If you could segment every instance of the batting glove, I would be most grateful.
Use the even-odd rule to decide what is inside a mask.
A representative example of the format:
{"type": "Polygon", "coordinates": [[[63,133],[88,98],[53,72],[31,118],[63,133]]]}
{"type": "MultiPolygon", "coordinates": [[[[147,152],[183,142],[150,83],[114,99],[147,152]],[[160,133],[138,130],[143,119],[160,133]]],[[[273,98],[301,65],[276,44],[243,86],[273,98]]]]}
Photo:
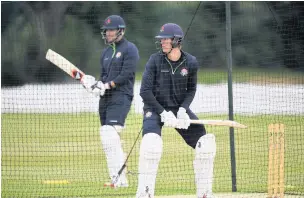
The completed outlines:
{"type": "Polygon", "coordinates": [[[94,77],[90,75],[84,75],[81,80],[81,82],[85,89],[87,89],[87,91],[91,92],[92,90],[92,86],[95,85],[96,82],[95,77],[94,77]]]}
{"type": "Polygon", "coordinates": [[[160,114],[161,118],[161,122],[165,123],[164,124],[164,126],[170,127],[177,128],[178,124],[177,120],[175,116],[172,111],[167,111],[165,110],[160,114]]]}
{"type": "Polygon", "coordinates": [[[188,114],[186,113],[186,109],[182,107],[180,107],[178,113],[177,111],[178,127],[176,128],[184,129],[188,129],[188,128],[190,125],[190,118],[188,114]]]}
{"type": "Polygon", "coordinates": [[[91,87],[92,89],[91,93],[95,96],[97,97],[99,96],[103,96],[105,94],[105,90],[106,90],[105,86],[102,81],[96,81],[96,83],[91,87]]]}

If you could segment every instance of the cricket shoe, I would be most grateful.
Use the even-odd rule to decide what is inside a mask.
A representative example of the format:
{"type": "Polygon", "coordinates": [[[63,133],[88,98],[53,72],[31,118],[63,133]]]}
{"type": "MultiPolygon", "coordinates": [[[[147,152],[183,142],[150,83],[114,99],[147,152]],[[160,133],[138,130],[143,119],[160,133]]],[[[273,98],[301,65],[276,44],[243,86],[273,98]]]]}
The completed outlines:
{"type": "Polygon", "coordinates": [[[112,176],[111,182],[108,182],[104,184],[104,187],[110,187],[115,188],[124,187],[128,187],[129,185],[128,186],[128,181],[125,175],[122,175],[118,176],[112,176]]]}
{"type": "Polygon", "coordinates": [[[154,198],[154,196],[152,196],[149,192],[149,188],[147,185],[144,193],[140,193],[139,197],[138,195],[136,195],[137,197],[135,198],[154,198]]]}
{"type": "Polygon", "coordinates": [[[139,195],[140,196],[135,198],[152,198],[152,197],[149,193],[146,193],[139,195]]]}
{"type": "Polygon", "coordinates": [[[215,196],[211,193],[212,194],[208,193],[206,194],[202,195],[204,196],[200,196],[197,198],[215,198],[215,196]]]}

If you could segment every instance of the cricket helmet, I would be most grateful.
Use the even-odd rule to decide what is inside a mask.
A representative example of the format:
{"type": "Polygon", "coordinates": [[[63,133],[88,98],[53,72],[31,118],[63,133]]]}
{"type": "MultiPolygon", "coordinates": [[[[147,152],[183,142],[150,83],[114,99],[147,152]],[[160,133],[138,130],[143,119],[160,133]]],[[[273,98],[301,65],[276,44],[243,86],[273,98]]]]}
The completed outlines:
{"type": "Polygon", "coordinates": [[[102,24],[100,28],[101,30],[102,38],[104,39],[106,44],[110,44],[116,41],[118,37],[119,36],[123,34],[121,33],[125,30],[126,26],[126,25],[123,18],[117,15],[110,15],[112,16],[108,16],[104,21],[103,26],[102,24]],[[112,42],[111,43],[107,42],[106,35],[106,31],[109,30],[118,30],[117,32],[116,39],[112,42]]]}
{"type": "Polygon", "coordinates": [[[172,47],[174,48],[180,45],[184,37],[184,34],[182,28],[178,25],[174,23],[169,23],[165,24],[161,27],[159,32],[155,37],[159,43],[161,39],[170,38],[172,39],[172,47]]]}

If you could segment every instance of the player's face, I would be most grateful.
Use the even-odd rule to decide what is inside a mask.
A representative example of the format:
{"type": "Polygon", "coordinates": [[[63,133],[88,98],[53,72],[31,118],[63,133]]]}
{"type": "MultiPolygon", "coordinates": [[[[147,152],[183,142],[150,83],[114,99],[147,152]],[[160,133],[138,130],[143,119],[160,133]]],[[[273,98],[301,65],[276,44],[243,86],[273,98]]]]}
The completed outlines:
{"type": "Polygon", "coordinates": [[[171,51],[172,47],[172,39],[170,38],[163,38],[165,39],[161,39],[161,43],[162,51],[165,53],[169,53],[171,51]]]}
{"type": "Polygon", "coordinates": [[[115,30],[108,29],[110,30],[106,30],[106,36],[107,42],[111,43],[112,42],[116,39],[118,30],[114,29],[115,30]]]}

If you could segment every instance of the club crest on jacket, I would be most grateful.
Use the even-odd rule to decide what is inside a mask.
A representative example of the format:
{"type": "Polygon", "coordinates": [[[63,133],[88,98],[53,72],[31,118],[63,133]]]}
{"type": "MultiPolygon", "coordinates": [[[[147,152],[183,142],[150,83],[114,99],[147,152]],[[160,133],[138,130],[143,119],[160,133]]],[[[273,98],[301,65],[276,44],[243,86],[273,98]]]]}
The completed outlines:
{"type": "Polygon", "coordinates": [[[188,70],[185,68],[183,68],[180,73],[182,76],[187,76],[188,74],[188,70]]]}
{"type": "Polygon", "coordinates": [[[116,57],[117,58],[121,57],[121,52],[117,52],[116,57]]]}
{"type": "Polygon", "coordinates": [[[146,111],[145,117],[148,118],[152,116],[152,112],[148,111],[147,113],[146,111]]]}

